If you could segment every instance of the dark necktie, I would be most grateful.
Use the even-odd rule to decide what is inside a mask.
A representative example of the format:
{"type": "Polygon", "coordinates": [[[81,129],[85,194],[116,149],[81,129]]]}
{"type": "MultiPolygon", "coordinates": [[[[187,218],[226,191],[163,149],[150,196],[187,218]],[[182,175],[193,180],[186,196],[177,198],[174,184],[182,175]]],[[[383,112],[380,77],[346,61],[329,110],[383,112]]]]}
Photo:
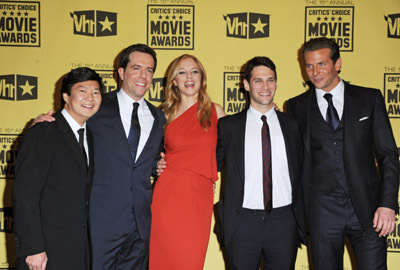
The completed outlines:
{"type": "Polygon", "coordinates": [[[261,120],[263,121],[262,132],[262,145],[263,167],[263,182],[264,204],[265,210],[269,213],[272,209],[272,173],[271,150],[271,145],[269,129],[266,119],[266,115],[262,115],[261,120]]]}
{"type": "Polygon", "coordinates": [[[326,93],[324,96],[328,103],[328,106],[326,116],[326,121],[331,127],[334,131],[335,131],[340,122],[338,114],[333,104],[332,97],[333,97],[332,94],[326,93]]]}
{"type": "Polygon", "coordinates": [[[86,129],[82,128],[77,131],[79,135],[79,144],[81,151],[82,151],[86,166],[86,168],[88,164],[87,163],[87,156],[84,145],[84,130],[86,129]]]}
{"type": "Polygon", "coordinates": [[[133,104],[133,109],[131,119],[131,124],[130,131],[128,137],[128,142],[130,146],[131,154],[133,160],[135,163],[140,136],[140,126],[138,116],[138,111],[139,103],[135,102],[133,104]]]}

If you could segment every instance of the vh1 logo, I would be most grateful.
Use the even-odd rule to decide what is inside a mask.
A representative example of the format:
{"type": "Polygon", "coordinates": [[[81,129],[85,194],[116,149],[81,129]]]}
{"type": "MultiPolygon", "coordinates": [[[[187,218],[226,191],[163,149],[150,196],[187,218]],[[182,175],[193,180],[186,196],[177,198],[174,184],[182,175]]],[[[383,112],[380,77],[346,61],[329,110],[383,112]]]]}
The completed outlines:
{"type": "Polygon", "coordinates": [[[117,13],[103,11],[90,10],[86,11],[78,11],[70,12],[70,15],[73,20],[74,35],[95,36],[99,37],[102,36],[113,36],[117,35],[117,13]]]}

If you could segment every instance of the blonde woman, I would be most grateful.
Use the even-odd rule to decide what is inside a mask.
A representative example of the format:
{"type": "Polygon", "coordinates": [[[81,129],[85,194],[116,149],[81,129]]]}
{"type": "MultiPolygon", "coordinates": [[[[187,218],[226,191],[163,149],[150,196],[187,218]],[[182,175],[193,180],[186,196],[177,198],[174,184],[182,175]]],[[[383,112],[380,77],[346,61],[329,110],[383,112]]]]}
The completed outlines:
{"type": "Polygon", "coordinates": [[[166,117],[165,134],[165,146],[166,154],[165,159],[168,165],[156,183],[153,197],[152,210],[152,222],[150,242],[150,269],[203,269],[210,231],[213,202],[213,184],[218,179],[216,159],[217,129],[218,118],[225,115],[221,106],[212,102],[206,92],[207,83],[205,70],[199,60],[194,56],[185,54],[175,59],[168,68],[167,75],[166,97],[162,107],[166,117]]]}

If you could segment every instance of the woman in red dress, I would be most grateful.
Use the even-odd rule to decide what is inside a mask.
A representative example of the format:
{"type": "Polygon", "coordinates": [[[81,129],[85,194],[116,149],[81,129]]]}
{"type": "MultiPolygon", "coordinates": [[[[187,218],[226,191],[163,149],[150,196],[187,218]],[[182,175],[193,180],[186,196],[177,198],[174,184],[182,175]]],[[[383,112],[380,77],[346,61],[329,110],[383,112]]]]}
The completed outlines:
{"type": "Polygon", "coordinates": [[[202,65],[196,57],[186,54],[176,58],[170,65],[167,72],[166,100],[162,105],[166,118],[164,143],[166,152],[165,159],[168,165],[156,183],[153,196],[152,211],[152,223],[150,241],[150,262],[149,266],[151,270],[163,269],[203,269],[210,232],[213,203],[213,190],[214,182],[218,179],[216,159],[217,129],[218,118],[225,115],[224,111],[220,105],[212,103],[206,92],[206,74],[202,65]]]}

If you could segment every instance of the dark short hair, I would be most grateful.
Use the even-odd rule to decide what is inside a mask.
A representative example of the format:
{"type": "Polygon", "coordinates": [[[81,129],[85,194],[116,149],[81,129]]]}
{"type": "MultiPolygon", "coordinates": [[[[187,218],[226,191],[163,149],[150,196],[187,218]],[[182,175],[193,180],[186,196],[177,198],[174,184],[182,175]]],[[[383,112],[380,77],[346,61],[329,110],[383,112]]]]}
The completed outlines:
{"type": "Polygon", "coordinates": [[[135,45],[131,45],[123,50],[119,58],[119,68],[121,68],[125,69],[130,60],[129,58],[130,54],[136,51],[139,52],[146,53],[151,55],[154,61],[154,65],[153,72],[155,72],[157,64],[157,60],[156,53],[153,49],[148,46],[144,44],[133,44],[135,45]]]}
{"type": "Polygon", "coordinates": [[[315,38],[311,39],[304,44],[303,51],[303,59],[305,59],[305,53],[309,51],[313,51],[326,48],[330,49],[330,57],[334,64],[340,57],[340,52],[338,44],[332,39],[331,39],[324,37],[318,37],[320,38],[315,38]]]}
{"type": "Polygon", "coordinates": [[[275,79],[277,79],[276,67],[272,60],[270,58],[263,56],[257,56],[246,62],[244,70],[245,79],[249,82],[250,82],[252,70],[256,67],[259,66],[265,66],[271,69],[275,74],[275,79]]]}
{"type": "Polygon", "coordinates": [[[88,81],[94,80],[92,81],[97,81],[100,87],[100,90],[102,94],[104,90],[104,85],[100,76],[100,75],[93,70],[89,68],[85,67],[80,67],[70,71],[70,72],[65,75],[62,81],[61,94],[61,107],[64,107],[65,103],[64,99],[63,98],[63,94],[66,93],[69,97],[71,94],[71,89],[76,83],[88,81]]]}

